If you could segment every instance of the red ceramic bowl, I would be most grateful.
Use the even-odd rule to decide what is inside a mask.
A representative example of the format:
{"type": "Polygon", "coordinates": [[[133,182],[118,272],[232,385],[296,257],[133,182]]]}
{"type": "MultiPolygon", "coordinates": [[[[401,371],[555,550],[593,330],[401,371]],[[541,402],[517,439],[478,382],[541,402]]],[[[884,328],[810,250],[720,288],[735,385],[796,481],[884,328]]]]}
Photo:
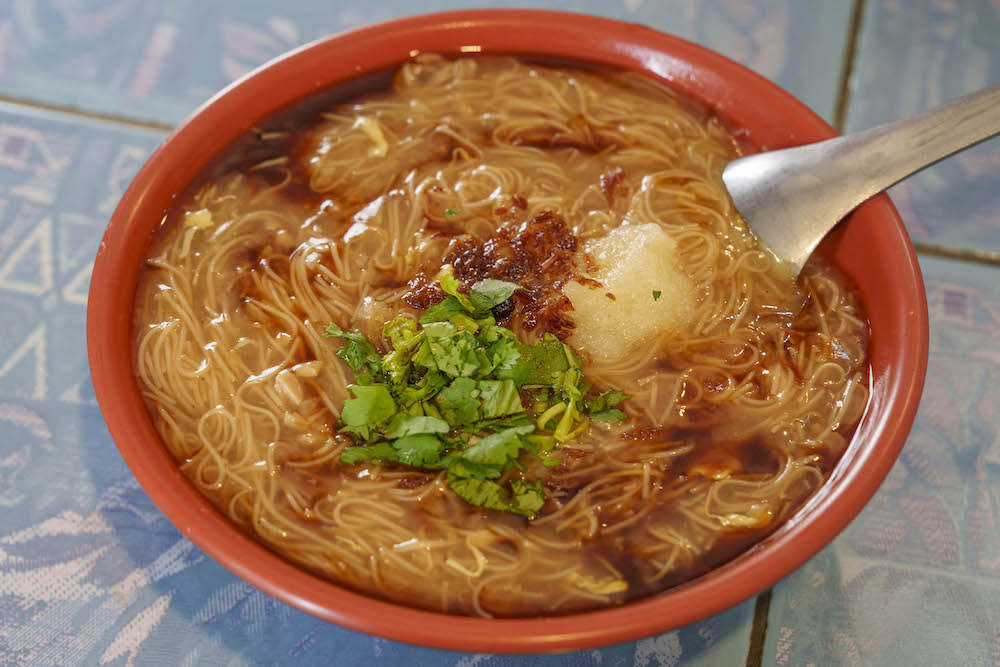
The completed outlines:
{"type": "Polygon", "coordinates": [[[704,103],[761,147],[778,148],[833,137],[835,131],[795,98],[753,72],[709,50],[642,26],[573,14],[518,10],[448,12],[396,20],[324,39],[269,63],[221,92],[174,131],[141,169],[113,215],[97,256],[90,288],[87,333],[93,383],[107,424],[123,457],[148,494],[181,531],[231,571],[266,592],[313,615],[352,629],[401,641],[456,650],[491,652],[531,652],[575,649],[635,639],[688,624],[725,609],[769,587],[810,558],[840,532],[872,496],[897,457],[914,419],[926,368],[928,329],[926,300],[915,254],[898,214],[885,194],[863,205],[824,244],[825,252],[858,286],[871,322],[872,392],[870,406],[850,446],[828,482],[796,516],[756,547],[699,579],[656,596],[616,608],[553,618],[500,620],[448,616],[376,600],[326,582],[281,559],[233,526],[185,480],[162,444],[143,404],[133,369],[132,308],[138,273],[152,236],[171,205],[217,153],[257,123],[310,93],[399,63],[419,52],[521,54],[593,63],[647,74],[704,103]]]}

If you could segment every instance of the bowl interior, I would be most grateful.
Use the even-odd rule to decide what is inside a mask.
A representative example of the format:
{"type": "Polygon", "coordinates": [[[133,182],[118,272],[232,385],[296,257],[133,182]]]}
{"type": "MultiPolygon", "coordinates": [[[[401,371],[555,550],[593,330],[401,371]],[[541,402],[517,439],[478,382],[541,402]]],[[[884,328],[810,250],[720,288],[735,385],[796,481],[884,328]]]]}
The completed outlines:
{"type": "Polygon", "coordinates": [[[449,616],[407,608],[350,592],[292,566],[239,531],[186,481],[163,446],[147,413],[133,372],[132,307],[140,267],[151,240],[173,202],[219,152],[253,126],[311,93],[393,66],[420,52],[516,54],[590,63],[643,72],[706,104],[759,147],[776,148],[829,138],[836,132],[805,106],[763,78],[713,52],[641,26],[587,16],[524,10],[486,10],[438,14],[402,19],[339,35],[299,49],[260,69],[221,92],[172,133],[141,170],[113,216],[95,262],[88,307],[88,344],[93,382],[105,419],[121,454],[151,498],[186,535],[233,572],[263,590],[307,612],[352,629],[402,641],[457,650],[516,652],[566,650],[630,640],[687,624],[731,606],[763,590],[807,560],[835,536],[861,509],[890,469],[913,421],[926,367],[927,313],[922,281],[914,252],[897,213],[884,194],[863,205],[823,244],[823,251],[857,284],[871,323],[872,398],[868,411],[832,478],[794,518],[750,551],[697,580],[648,599],[611,609],[555,618],[495,620],[449,616]]]}

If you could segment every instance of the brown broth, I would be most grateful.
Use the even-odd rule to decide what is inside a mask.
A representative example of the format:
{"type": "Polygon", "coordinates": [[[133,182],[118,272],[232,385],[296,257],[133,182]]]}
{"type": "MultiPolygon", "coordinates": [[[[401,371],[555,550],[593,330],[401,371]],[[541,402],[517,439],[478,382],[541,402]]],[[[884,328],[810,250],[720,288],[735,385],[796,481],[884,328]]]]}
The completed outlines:
{"type": "MultiPolygon", "coordinates": [[[[565,99],[534,98],[524,111],[515,98],[484,102],[476,81],[457,88],[438,121],[450,130],[443,140],[431,131],[414,152],[407,140],[406,96],[454,64],[443,63],[418,72],[409,86],[398,72],[384,72],[316,96],[283,112],[232,146],[183,197],[155,242],[136,300],[137,364],[152,416],[172,453],[194,485],[255,538],[305,569],[372,596],[450,613],[507,616],[558,615],[618,604],[680,585],[732,559],[778,529],[830,475],[863,413],[867,392],[867,330],[861,303],[845,278],[829,266],[810,265],[800,286],[783,283],[716,188],[721,163],[738,153],[737,140],[702,107],[635,78],[600,70],[538,71],[548,86],[570,92],[565,99]],[[338,451],[353,443],[333,428],[352,376],[317,332],[331,320],[377,341],[382,323],[399,314],[415,314],[443,297],[432,281],[444,261],[468,284],[487,276],[527,282],[530,288],[504,317],[523,340],[556,329],[572,344],[573,312],[561,300],[564,282],[592,283],[593,263],[576,241],[597,238],[628,217],[649,217],[678,239],[679,262],[701,279],[691,333],[657,338],[620,361],[602,361],[580,351],[596,390],[619,387],[632,395],[625,424],[595,427],[561,449],[561,464],[551,470],[525,460],[524,478],[542,480],[549,497],[537,520],[471,507],[450,492],[441,474],[392,465],[340,465],[338,451]],[[391,158],[384,170],[366,169],[372,155],[322,172],[324,140],[367,146],[355,129],[364,117],[377,118],[391,158]],[[618,97],[665,115],[664,126],[638,118],[634,129],[614,125],[618,97]],[[205,228],[188,225],[195,211],[207,211],[212,222],[205,228]],[[573,96],[602,92],[575,111],[573,96]],[[491,178],[500,184],[491,196],[463,195],[489,190],[491,178]],[[491,118],[503,106],[517,122],[491,118]],[[546,236],[557,218],[561,231],[546,236]]],[[[518,86],[535,85],[522,62],[484,58],[474,61],[484,77],[521,77],[518,86]]]]}

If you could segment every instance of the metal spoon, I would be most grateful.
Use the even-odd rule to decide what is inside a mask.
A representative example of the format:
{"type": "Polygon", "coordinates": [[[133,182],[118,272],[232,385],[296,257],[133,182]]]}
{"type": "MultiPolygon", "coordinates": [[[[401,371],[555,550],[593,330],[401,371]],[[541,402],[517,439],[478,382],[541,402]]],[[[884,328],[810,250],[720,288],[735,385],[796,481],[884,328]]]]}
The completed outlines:
{"type": "Polygon", "coordinates": [[[796,276],[823,237],[843,218],[862,202],[910,175],[956,152],[963,150],[1000,133],[1000,83],[905,119],[818,143],[742,157],[728,164],[723,171],[723,180],[736,206],[762,245],[770,250],[796,276]]]}

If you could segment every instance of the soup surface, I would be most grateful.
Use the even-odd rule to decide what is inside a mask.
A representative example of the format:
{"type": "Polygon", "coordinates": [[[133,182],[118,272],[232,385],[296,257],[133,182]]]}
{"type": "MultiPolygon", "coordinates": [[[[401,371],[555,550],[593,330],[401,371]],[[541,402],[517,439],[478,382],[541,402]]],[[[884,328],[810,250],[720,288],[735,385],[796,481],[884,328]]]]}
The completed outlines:
{"type": "MultiPolygon", "coordinates": [[[[136,300],[136,368],[154,423],[188,479],[247,532],[297,564],[354,589],[409,605],[458,614],[504,617],[561,614],[612,605],[669,588],[714,568],[774,531],[820,487],[846,447],[868,401],[867,325],[855,292],[834,270],[814,262],[794,284],[755,243],[721,186],[721,167],[739,152],[734,136],[706,111],[639,76],[549,67],[511,59],[420,57],[401,66],[386,89],[316,111],[313,103],[237,144],[170,214],[152,248],[136,300]],[[414,321],[441,302],[450,279],[464,293],[484,279],[522,286],[475,324],[481,336],[494,320],[524,344],[569,345],[566,357],[582,361],[579,402],[521,380],[511,409],[532,439],[495,481],[506,489],[533,489],[535,503],[513,512],[487,508],[516,500],[473,503],[457,489],[453,470],[372,458],[344,406],[362,396],[348,387],[380,380],[355,376],[340,334],[324,338],[324,331],[358,332],[383,355],[395,349],[382,328],[401,316],[414,321]],[[621,403],[595,408],[594,397],[620,391],[621,403]],[[570,436],[557,437],[556,420],[572,413],[570,436]]],[[[462,442],[437,434],[459,455],[486,435],[471,426],[462,442]]],[[[445,417],[428,401],[410,408],[410,414],[445,417]]]]}

